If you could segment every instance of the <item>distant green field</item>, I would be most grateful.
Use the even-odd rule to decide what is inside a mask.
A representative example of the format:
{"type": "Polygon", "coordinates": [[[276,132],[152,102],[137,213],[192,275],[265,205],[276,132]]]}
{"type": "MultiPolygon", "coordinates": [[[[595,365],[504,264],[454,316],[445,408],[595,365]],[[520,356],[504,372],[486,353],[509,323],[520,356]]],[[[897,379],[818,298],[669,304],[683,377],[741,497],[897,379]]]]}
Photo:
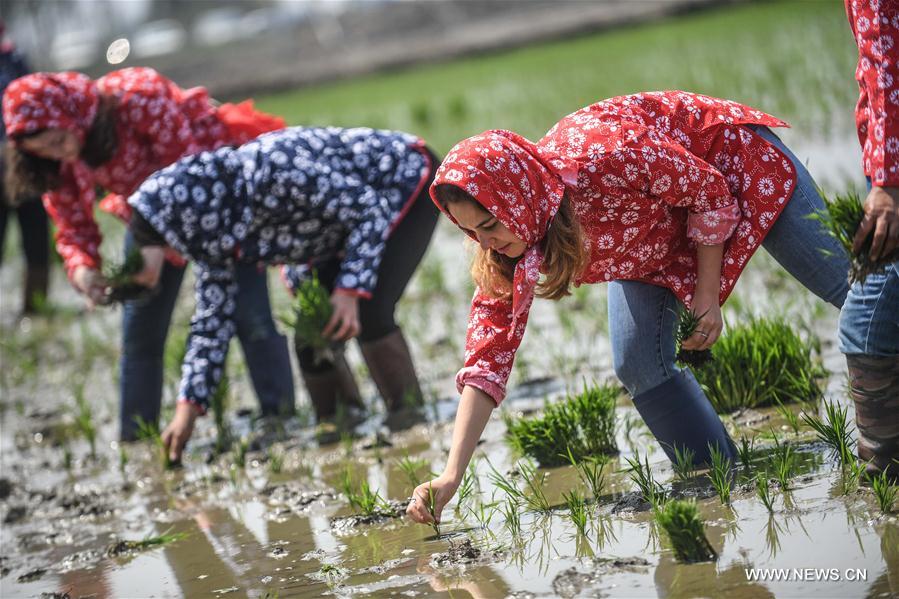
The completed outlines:
{"type": "Polygon", "coordinates": [[[858,93],[853,74],[857,55],[840,0],[808,0],[797,2],[763,2],[712,9],[666,20],[507,51],[260,97],[259,107],[285,116],[291,124],[360,125],[400,129],[421,135],[442,153],[462,138],[489,128],[510,128],[536,140],[560,117],[599,99],[644,90],[683,89],[742,101],[787,119],[805,135],[820,134],[836,127],[843,131],[851,125],[851,113],[858,93]]]}

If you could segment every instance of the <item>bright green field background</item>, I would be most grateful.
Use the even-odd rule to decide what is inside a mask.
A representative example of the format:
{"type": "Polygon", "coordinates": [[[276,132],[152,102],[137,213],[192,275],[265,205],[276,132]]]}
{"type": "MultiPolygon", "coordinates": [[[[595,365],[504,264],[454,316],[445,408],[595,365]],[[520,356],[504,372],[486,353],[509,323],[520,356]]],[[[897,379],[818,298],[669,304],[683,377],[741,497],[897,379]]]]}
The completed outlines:
{"type": "Polygon", "coordinates": [[[291,124],[366,126],[402,129],[422,136],[442,153],[459,140],[489,128],[510,128],[536,140],[561,117],[599,99],[644,90],[683,89],[742,101],[789,120],[800,137],[811,138],[851,132],[852,112],[858,93],[853,74],[857,55],[841,0],[809,0],[797,2],[762,2],[709,9],[662,21],[501,52],[261,97],[257,99],[259,108],[284,115],[291,124]]]}

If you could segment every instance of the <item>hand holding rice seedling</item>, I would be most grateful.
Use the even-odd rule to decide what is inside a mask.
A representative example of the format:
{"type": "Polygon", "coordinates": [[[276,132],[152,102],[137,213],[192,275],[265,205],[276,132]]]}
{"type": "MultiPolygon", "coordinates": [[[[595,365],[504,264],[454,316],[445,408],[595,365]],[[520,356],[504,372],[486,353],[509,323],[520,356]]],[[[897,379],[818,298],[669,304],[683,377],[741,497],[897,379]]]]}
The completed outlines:
{"type": "Polygon", "coordinates": [[[714,359],[711,349],[699,350],[686,350],[682,348],[683,342],[692,336],[696,331],[702,318],[705,314],[698,315],[692,310],[688,309],[684,309],[678,312],[678,324],[675,333],[676,355],[676,359],[684,365],[696,368],[700,368],[710,361],[714,359]]]}
{"type": "Polygon", "coordinates": [[[864,204],[856,192],[838,195],[832,199],[824,197],[826,208],[810,216],[821,224],[827,234],[834,238],[845,250],[850,259],[850,269],[848,275],[850,283],[864,282],[868,275],[882,273],[889,264],[899,259],[899,248],[872,260],[870,256],[875,233],[872,227],[855,252],[855,240],[865,216],[864,204]]]}
{"type": "Polygon", "coordinates": [[[139,248],[133,247],[127,253],[122,263],[114,265],[104,265],[104,271],[103,276],[107,284],[106,291],[105,303],[123,302],[144,296],[152,292],[148,287],[133,282],[133,278],[144,268],[144,261],[139,248]]]}
{"type": "Polygon", "coordinates": [[[313,271],[311,277],[303,280],[295,290],[295,298],[292,308],[292,315],[281,319],[285,324],[293,329],[298,347],[307,347],[313,350],[316,363],[335,360],[335,354],[342,350],[342,344],[336,344],[326,338],[322,334],[332,315],[333,309],[328,291],[320,282],[316,271],[313,271]]]}

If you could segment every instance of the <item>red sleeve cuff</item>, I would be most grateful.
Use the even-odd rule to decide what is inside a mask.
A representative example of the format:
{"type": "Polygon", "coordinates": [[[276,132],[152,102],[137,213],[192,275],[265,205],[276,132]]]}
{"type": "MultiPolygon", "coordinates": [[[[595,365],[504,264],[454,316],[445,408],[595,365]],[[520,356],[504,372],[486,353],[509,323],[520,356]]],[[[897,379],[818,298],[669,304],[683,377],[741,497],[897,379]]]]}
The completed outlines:
{"type": "Polygon", "coordinates": [[[461,394],[466,385],[474,387],[479,389],[491,397],[495,401],[497,408],[502,402],[506,396],[505,383],[498,375],[480,367],[474,366],[461,369],[456,377],[456,381],[457,391],[461,394]]]}
{"type": "Polygon", "coordinates": [[[370,292],[358,289],[354,289],[344,288],[339,287],[334,289],[336,293],[358,297],[365,299],[371,299],[372,295],[370,292]]]}
{"type": "Polygon", "coordinates": [[[183,397],[178,398],[178,403],[188,403],[193,405],[197,410],[200,416],[207,414],[207,409],[204,405],[194,399],[190,399],[183,397]]]}

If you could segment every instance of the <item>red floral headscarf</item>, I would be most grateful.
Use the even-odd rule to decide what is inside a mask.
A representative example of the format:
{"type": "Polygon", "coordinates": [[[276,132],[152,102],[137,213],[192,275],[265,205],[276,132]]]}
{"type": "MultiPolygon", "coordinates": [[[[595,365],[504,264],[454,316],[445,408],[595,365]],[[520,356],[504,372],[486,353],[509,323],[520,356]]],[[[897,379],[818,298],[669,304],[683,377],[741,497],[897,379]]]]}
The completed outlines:
{"type": "Polygon", "coordinates": [[[64,129],[74,133],[82,144],[95,118],[99,102],[99,93],[93,81],[85,75],[75,72],[61,72],[59,73],[33,73],[12,81],[7,88],[3,97],[3,117],[8,137],[14,139],[19,136],[54,128],[64,129]]]}
{"type": "Polygon", "coordinates": [[[430,190],[432,199],[450,220],[459,225],[448,211],[443,210],[436,198],[436,186],[443,184],[455,185],[470,195],[526,245],[527,249],[516,265],[513,278],[513,332],[517,319],[531,306],[544,258],[541,243],[562,201],[566,185],[575,185],[577,178],[577,165],[571,160],[538,147],[520,135],[504,130],[491,130],[459,142],[448,154],[439,168],[430,190]]]}

